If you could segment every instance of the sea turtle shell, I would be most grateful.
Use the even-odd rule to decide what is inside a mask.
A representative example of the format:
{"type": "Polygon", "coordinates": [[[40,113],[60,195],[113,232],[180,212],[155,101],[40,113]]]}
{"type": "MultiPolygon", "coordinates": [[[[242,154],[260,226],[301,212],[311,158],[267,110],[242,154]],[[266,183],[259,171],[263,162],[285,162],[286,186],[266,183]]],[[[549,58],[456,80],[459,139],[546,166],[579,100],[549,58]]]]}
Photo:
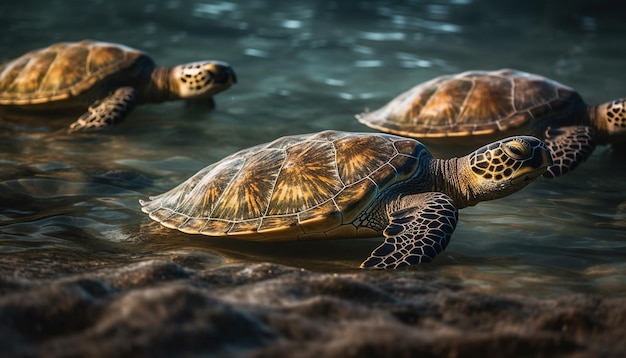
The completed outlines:
{"type": "Polygon", "coordinates": [[[432,158],[427,149],[416,140],[384,134],[366,134],[325,131],[316,134],[283,137],[272,142],[240,151],[202,170],[177,187],[142,204],[142,210],[165,226],[186,232],[214,236],[229,236],[255,240],[284,240],[371,236],[373,229],[357,228],[349,223],[374,203],[377,196],[391,186],[429,169],[420,167],[423,158],[432,158]]]}
{"type": "Polygon", "coordinates": [[[458,74],[442,76],[416,86],[400,95],[378,110],[357,115],[359,121],[380,131],[422,139],[428,138],[486,136],[493,140],[521,133],[543,137],[545,131],[550,125],[550,119],[569,117],[574,111],[584,110],[585,105],[579,94],[571,88],[544,77],[516,70],[504,69],[496,71],[469,71],[458,74]]]}
{"type": "Polygon", "coordinates": [[[154,62],[143,52],[122,45],[85,40],[80,42],[70,43],[57,43],[48,47],[29,52],[20,57],[0,66],[0,105],[15,106],[54,107],[55,102],[64,101],[62,108],[72,108],[65,101],[76,100],[76,108],[91,104],[99,94],[108,92],[107,82],[114,77],[132,83],[137,77],[150,72],[154,66],[154,62]]]}

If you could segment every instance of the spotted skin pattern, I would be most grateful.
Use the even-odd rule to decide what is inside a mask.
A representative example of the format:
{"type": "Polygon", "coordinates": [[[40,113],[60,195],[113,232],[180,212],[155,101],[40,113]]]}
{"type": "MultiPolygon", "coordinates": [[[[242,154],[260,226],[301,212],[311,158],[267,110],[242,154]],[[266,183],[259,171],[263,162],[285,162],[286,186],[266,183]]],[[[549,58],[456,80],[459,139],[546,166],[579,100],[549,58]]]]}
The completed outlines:
{"type": "Polygon", "coordinates": [[[123,45],[87,40],[77,42],[63,42],[29,52],[0,66],[0,109],[8,112],[12,111],[42,113],[57,111],[84,112],[69,128],[71,132],[102,128],[118,123],[123,120],[136,104],[153,103],[181,99],[188,101],[205,103],[209,107],[213,107],[213,95],[229,88],[236,80],[235,74],[228,64],[217,61],[196,62],[172,67],[158,67],[147,54],[123,45]]]}
{"type": "Polygon", "coordinates": [[[198,62],[177,66],[175,73],[177,79],[180,83],[181,91],[184,97],[192,97],[201,95],[216,82],[224,82],[235,80],[229,77],[235,76],[229,68],[228,64],[221,62],[214,61],[212,62],[198,62]]]}
{"type": "Polygon", "coordinates": [[[164,226],[187,233],[262,241],[303,240],[385,236],[385,240],[360,267],[367,268],[395,268],[430,261],[447,246],[458,219],[457,209],[510,194],[520,189],[542,174],[551,162],[545,143],[534,137],[513,137],[480,148],[466,157],[447,160],[435,159],[421,143],[412,139],[384,134],[325,131],[320,133],[283,137],[271,142],[237,152],[203,169],[180,185],[165,193],[140,202],[145,213],[164,226]]]}
{"type": "Polygon", "coordinates": [[[592,154],[596,146],[594,140],[593,132],[591,128],[584,126],[571,126],[567,127],[560,127],[546,130],[545,141],[550,150],[553,162],[544,175],[547,178],[552,179],[572,171],[592,154]]]}
{"type": "Polygon", "coordinates": [[[114,92],[109,96],[95,103],[77,120],[69,126],[69,131],[72,132],[99,128],[113,125],[123,119],[125,115],[131,111],[135,107],[136,101],[136,90],[131,87],[121,87],[114,92]]]}
{"type": "Polygon", "coordinates": [[[513,144],[508,149],[509,153],[514,155],[506,155],[505,150],[500,146],[492,144],[487,146],[487,150],[474,153],[470,156],[470,164],[473,172],[487,179],[492,179],[496,181],[500,181],[504,178],[509,177],[514,171],[518,170],[523,163],[515,159],[517,155],[522,155],[523,151],[527,150],[522,142],[512,142],[513,144]]]}
{"type": "Polygon", "coordinates": [[[553,150],[553,165],[545,174],[545,178],[554,178],[570,172],[592,155],[594,145],[609,144],[617,147],[626,145],[626,99],[619,99],[595,106],[588,106],[577,91],[560,83],[538,75],[510,69],[493,71],[469,71],[457,74],[441,76],[416,86],[401,94],[376,111],[361,113],[356,116],[360,122],[380,131],[443,144],[473,143],[480,145],[512,135],[532,135],[543,139],[553,150]]]}
{"type": "Polygon", "coordinates": [[[622,100],[614,100],[614,101],[607,103],[606,114],[607,121],[614,131],[619,131],[619,129],[626,128],[626,103],[622,100]]]}
{"type": "Polygon", "coordinates": [[[452,199],[445,194],[437,192],[430,192],[414,195],[413,201],[415,205],[392,213],[390,222],[383,233],[386,238],[383,244],[373,251],[368,259],[361,264],[361,268],[399,268],[410,265],[430,262],[447,247],[458,220],[458,211],[452,199]]]}

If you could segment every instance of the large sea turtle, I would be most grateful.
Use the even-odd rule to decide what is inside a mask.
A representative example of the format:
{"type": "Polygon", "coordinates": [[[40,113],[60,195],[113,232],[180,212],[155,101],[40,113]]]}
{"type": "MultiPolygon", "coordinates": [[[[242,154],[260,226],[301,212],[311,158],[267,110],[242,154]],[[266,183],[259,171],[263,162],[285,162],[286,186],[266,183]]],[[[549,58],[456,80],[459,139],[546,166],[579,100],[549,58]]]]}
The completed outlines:
{"type": "Polygon", "coordinates": [[[401,94],[378,110],[358,114],[357,119],[368,126],[384,132],[411,137],[431,143],[468,144],[479,145],[513,135],[531,135],[544,139],[552,153],[553,164],[546,172],[544,176],[551,178],[567,173],[589,157],[597,144],[626,144],[626,99],[619,99],[595,106],[588,106],[574,89],[541,76],[510,69],[495,71],[472,71],[438,77],[430,81],[420,84],[401,94]]]}
{"type": "Polygon", "coordinates": [[[36,112],[62,110],[86,111],[69,128],[73,131],[102,127],[121,121],[136,104],[182,99],[197,102],[203,102],[210,107],[214,106],[212,96],[229,88],[236,80],[235,73],[227,63],[216,61],[195,62],[173,67],[158,67],[147,54],[123,45],[85,40],[78,42],[63,42],[29,52],[0,66],[0,109],[11,112],[23,110],[36,112]]]}
{"type": "Polygon", "coordinates": [[[141,203],[143,211],[165,226],[187,233],[265,241],[325,239],[386,236],[385,240],[360,267],[393,268],[430,261],[446,247],[457,222],[457,210],[484,201],[503,197],[519,190],[544,173],[551,160],[548,150],[541,140],[528,136],[516,136],[486,145],[464,157],[446,160],[435,159],[421,143],[413,139],[378,133],[354,133],[334,131],[326,131],[314,134],[289,136],[235,153],[203,169],[175,188],[141,203]]]}

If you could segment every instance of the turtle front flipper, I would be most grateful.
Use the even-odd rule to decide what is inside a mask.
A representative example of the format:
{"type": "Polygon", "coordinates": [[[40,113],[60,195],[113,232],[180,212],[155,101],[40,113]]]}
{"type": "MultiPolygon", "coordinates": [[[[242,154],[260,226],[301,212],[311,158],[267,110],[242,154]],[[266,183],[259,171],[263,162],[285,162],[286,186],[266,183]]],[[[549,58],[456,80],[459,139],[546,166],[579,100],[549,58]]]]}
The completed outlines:
{"type": "Polygon", "coordinates": [[[361,264],[361,268],[376,268],[380,269],[397,268],[413,264],[429,262],[446,247],[458,221],[458,211],[452,199],[445,194],[438,192],[429,192],[402,197],[403,207],[390,215],[390,222],[383,233],[386,238],[385,242],[373,251],[368,259],[361,264]]]}
{"type": "Polygon", "coordinates": [[[80,116],[78,120],[71,124],[69,128],[70,132],[93,129],[98,129],[116,124],[123,120],[128,113],[133,109],[136,103],[136,90],[131,87],[121,87],[108,96],[90,106],[87,112],[80,116]]]}
{"type": "Polygon", "coordinates": [[[593,130],[589,127],[585,126],[570,126],[566,127],[548,128],[545,134],[545,142],[549,148],[551,153],[553,163],[547,170],[543,176],[547,178],[554,178],[567,173],[573,170],[581,163],[591,156],[595,148],[595,143],[593,130]]]}

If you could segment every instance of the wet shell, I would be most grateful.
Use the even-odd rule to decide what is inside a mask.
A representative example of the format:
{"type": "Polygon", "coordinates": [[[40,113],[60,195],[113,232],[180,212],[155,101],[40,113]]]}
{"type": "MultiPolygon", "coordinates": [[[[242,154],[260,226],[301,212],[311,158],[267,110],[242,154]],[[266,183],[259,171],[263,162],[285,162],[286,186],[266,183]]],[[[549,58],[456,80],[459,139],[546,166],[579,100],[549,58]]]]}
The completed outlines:
{"type": "Polygon", "coordinates": [[[331,238],[349,230],[354,235],[357,229],[352,225],[347,225],[374,202],[378,194],[394,184],[405,180],[417,172],[423,155],[430,157],[428,150],[416,140],[382,134],[366,134],[327,131],[316,134],[284,137],[269,143],[237,152],[204,169],[177,187],[142,204],[142,210],[164,225],[189,233],[198,233],[213,236],[230,236],[261,240],[285,240],[331,238]]]}
{"type": "Polygon", "coordinates": [[[543,130],[549,125],[538,123],[551,118],[562,117],[579,109],[578,104],[583,104],[581,97],[573,89],[556,82],[540,76],[510,69],[494,71],[470,71],[454,75],[442,76],[417,86],[400,95],[378,110],[357,115],[359,121],[380,131],[418,138],[432,138],[452,136],[488,135],[501,132],[500,137],[517,133],[534,133],[543,130]]]}
{"type": "Polygon", "coordinates": [[[65,100],[82,95],[99,84],[105,87],[108,78],[118,75],[131,81],[134,76],[138,76],[145,66],[148,70],[154,63],[142,52],[122,45],[85,40],[77,43],[57,43],[46,48],[32,51],[20,57],[2,65],[0,69],[0,105],[32,105],[65,100]]]}

